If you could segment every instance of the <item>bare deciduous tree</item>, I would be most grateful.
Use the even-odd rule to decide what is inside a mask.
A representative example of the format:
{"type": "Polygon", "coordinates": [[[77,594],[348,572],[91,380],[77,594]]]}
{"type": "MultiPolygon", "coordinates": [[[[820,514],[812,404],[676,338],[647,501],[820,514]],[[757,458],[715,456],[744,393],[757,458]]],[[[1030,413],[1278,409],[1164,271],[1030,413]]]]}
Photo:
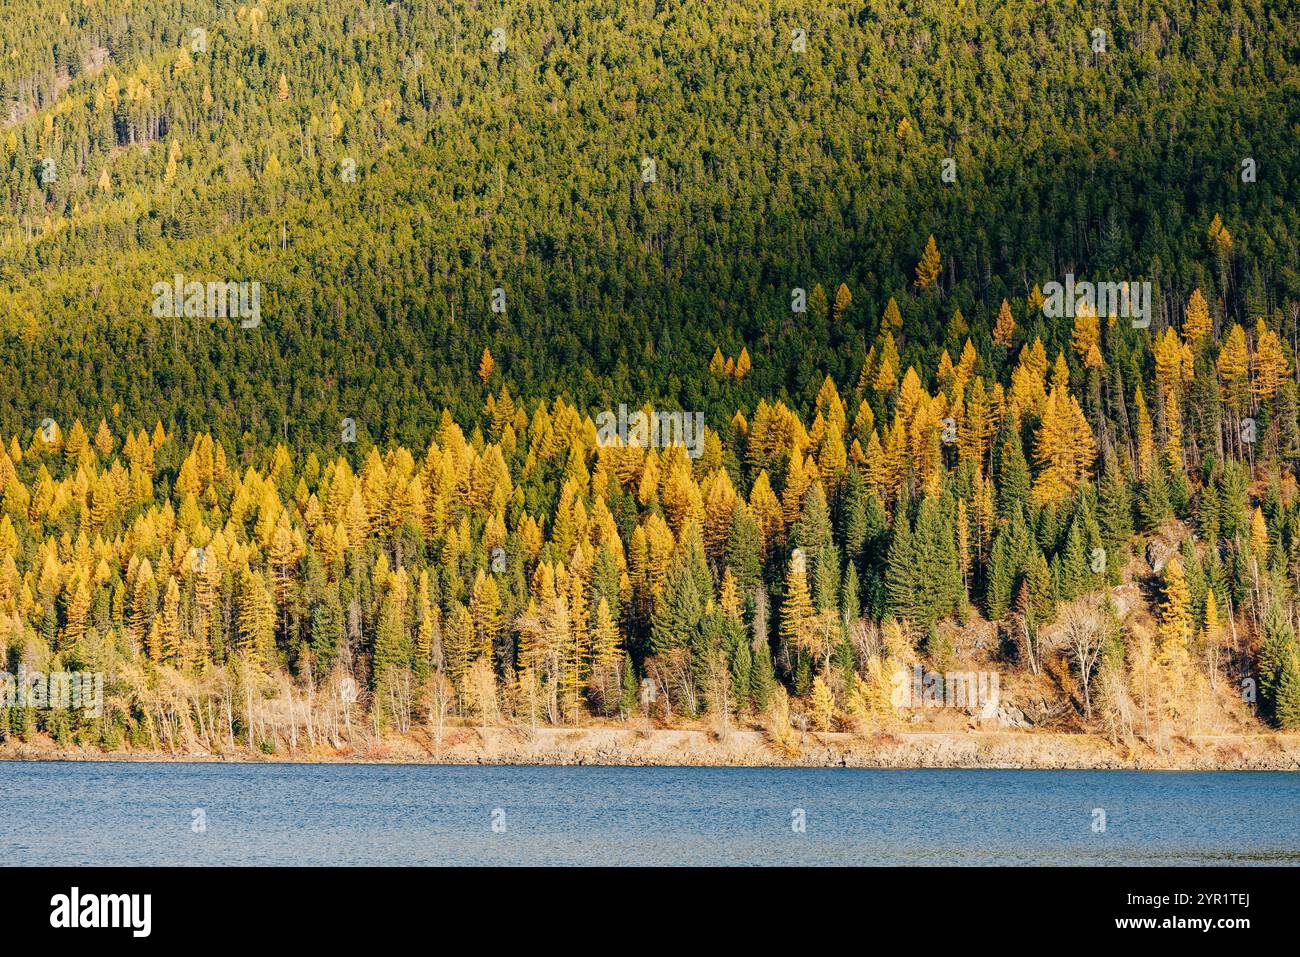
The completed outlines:
{"type": "Polygon", "coordinates": [[[1092,717],[1091,688],[1092,678],[1110,625],[1105,596],[1097,594],[1083,596],[1063,606],[1058,615],[1055,630],[1066,642],[1074,659],[1082,685],[1086,720],[1091,721],[1092,717]]]}
{"type": "Polygon", "coordinates": [[[445,721],[454,699],[454,690],[451,683],[442,670],[438,669],[432,673],[429,683],[429,722],[433,726],[435,750],[440,752],[445,721]]]}

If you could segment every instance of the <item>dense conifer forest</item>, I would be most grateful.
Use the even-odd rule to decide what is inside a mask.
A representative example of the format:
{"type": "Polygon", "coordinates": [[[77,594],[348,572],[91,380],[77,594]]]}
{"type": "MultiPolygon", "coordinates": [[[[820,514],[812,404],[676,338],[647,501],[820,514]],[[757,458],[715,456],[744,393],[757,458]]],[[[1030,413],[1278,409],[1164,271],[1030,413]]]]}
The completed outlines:
{"type": "Polygon", "coordinates": [[[104,714],[7,708],[0,734],[107,748],[321,750],[444,723],[563,725],[637,721],[761,727],[779,744],[797,727],[879,734],[917,717],[897,704],[895,675],[913,668],[996,671],[1037,727],[1088,732],[1159,750],[1180,735],[1299,726],[1300,448],[1300,42],[1294,3],[767,2],[497,3],[109,0],[0,1],[0,644],[7,669],[102,671],[104,714]],[[621,409],[702,417],[698,443],[611,441],[601,421],[621,409]],[[158,306],[171,284],[254,284],[256,312],[211,311],[209,295],[158,306]],[[1075,283],[1116,284],[1120,299],[1061,298],[1075,283]]]}

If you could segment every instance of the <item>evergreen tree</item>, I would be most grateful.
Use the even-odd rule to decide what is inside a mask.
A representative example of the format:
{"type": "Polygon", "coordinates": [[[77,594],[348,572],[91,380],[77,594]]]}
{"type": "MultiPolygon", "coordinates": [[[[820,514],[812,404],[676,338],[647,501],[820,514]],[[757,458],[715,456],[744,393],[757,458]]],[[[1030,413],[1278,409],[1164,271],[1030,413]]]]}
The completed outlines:
{"type": "Polygon", "coordinates": [[[1098,520],[1102,541],[1101,547],[1105,549],[1104,560],[1107,582],[1118,584],[1120,571],[1127,556],[1128,544],[1133,532],[1133,506],[1128,484],[1119,472],[1113,457],[1108,455],[1100,485],[1098,496],[1098,520]]]}
{"type": "Polygon", "coordinates": [[[656,602],[653,615],[651,650],[654,655],[662,655],[675,649],[691,647],[703,617],[706,596],[701,594],[698,579],[692,571],[690,559],[683,551],[674,556],[669,567],[662,593],[656,602]]]}
{"type": "Polygon", "coordinates": [[[1013,507],[1017,507],[1028,501],[1031,482],[1028,467],[1019,435],[1014,430],[1004,428],[1000,436],[1001,440],[998,470],[997,489],[998,515],[1004,519],[1013,507]]]}
{"type": "Polygon", "coordinates": [[[885,579],[887,606],[890,613],[906,619],[917,605],[917,556],[908,516],[900,509],[895,518],[889,543],[885,579]]]}
{"type": "Polygon", "coordinates": [[[1264,638],[1257,660],[1259,695],[1265,713],[1277,721],[1283,673],[1297,654],[1297,640],[1288,617],[1279,603],[1273,602],[1267,609],[1264,620],[1264,638]]]}
{"type": "Polygon", "coordinates": [[[741,594],[749,596],[761,579],[762,571],[761,539],[759,528],[749,508],[739,501],[733,508],[731,525],[725,555],[726,566],[731,570],[741,594]]]}
{"type": "Polygon", "coordinates": [[[640,691],[633,666],[631,655],[625,654],[622,673],[621,686],[622,692],[620,702],[620,710],[625,715],[633,714],[638,710],[640,701],[640,691]]]}
{"type": "Polygon", "coordinates": [[[1158,463],[1154,463],[1147,471],[1140,488],[1139,507],[1143,529],[1147,531],[1154,530],[1172,517],[1172,508],[1164,470],[1158,463]]]}
{"type": "Polygon", "coordinates": [[[737,711],[742,711],[747,708],[751,693],[751,680],[752,658],[748,642],[740,641],[736,645],[730,661],[730,675],[732,700],[737,711]]]}
{"type": "Polygon", "coordinates": [[[860,470],[852,467],[847,475],[839,506],[840,532],[847,559],[857,562],[860,558],[870,529],[868,519],[868,493],[865,481],[860,470]]]}
{"type": "Polygon", "coordinates": [[[1016,535],[1013,527],[1009,525],[1000,530],[995,538],[990,558],[986,587],[986,613],[991,620],[999,620],[1005,617],[1010,609],[1017,585],[1017,577],[1020,560],[1017,550],[1016,535]]]}
{"type": "Polygon", "coordinates": [[[754,711],[761,713],[765,711],[772,699],[776,689],[776,680],[769,646],[766,641],[762,641],[758,645],[753,657],[750,675],[750,698],[754,711]]]}
{"type": "Polygon", "coordinates": [[[1273,718],[1276,725],[1283,730],[1292,731],[1300,728],[1300,656],[1294,653],[1284,661],[1278,674],[1273,695],[1273,718]]]}
{"type": "Polygon", "coordinates": [[[820,483],[814,483],[804,497],[799,518],[793,528],[791,538],[793,546],[803,550],[808,567],[816,569],[823,553],[833,547],[831,524],[826,499],[820,483]]]}

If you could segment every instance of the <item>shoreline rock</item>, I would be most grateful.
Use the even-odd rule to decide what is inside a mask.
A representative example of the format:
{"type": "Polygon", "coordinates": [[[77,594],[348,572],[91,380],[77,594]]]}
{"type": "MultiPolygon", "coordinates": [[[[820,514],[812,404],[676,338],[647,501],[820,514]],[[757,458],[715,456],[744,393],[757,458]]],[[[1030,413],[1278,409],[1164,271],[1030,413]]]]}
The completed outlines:
{"type": "Polygon", "coordinates": [[[444,731],[441,749],[423,732],[387,738],[366,751],[332,751],[292,754],[113,751],[59,748],[51,742],[7,742],[0,746],[0,760],[246,763],[251,764],[304,763],[577,766],[771,767],[891,769],[1254,771],[1300,771],[1300,735],[1275,734],[1198,736],[1173,741],[1167,751],[1156,751],[1144,744],[1116,745],[1097,735],[1042,732],[902,732],[865,737],[846,733],[801,733],[793,754],[774,749],[761,731],[735,730],[720,738],[709,731],[632,728],[454,728],[444,731]]]}

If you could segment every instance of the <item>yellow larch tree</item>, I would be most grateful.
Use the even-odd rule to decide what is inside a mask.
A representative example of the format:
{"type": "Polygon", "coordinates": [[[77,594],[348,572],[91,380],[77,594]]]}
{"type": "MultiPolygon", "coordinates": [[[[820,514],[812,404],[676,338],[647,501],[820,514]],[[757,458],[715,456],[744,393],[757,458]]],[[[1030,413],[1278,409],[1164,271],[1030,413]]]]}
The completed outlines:
{"type": "Polygon", "coordinates": [[[1252,512],[1250,528],[1250,539],[1251,547],[1261,563],[1267,562],[1270,550],[1269,538],[1267,526],[1261,509],[1257,505],[1252,512]]]}
{"type": "Polygon", "coordinates": [[[1004,299],[1001,304],[992,333],[993,342],[1009,351],[1012,347],[1014,333],[1016,326],[1008,301],[1004,299]]]}
{"type": "Polygon", "coordinates": [[[1164,413],[1166,438],[1164,449],[1166,464],[1172,474],[1176,475],[1184,469],[1184,453],[1182,441],[1182,421],[1180,405],[1175,392],[1171,391],[1166,394],[1164,413]]]}
{"type": "Polygon", "coordinates": [[[819,732],[829,732],[832,728],[836,710],[834,694],[820,673],[814,679],[811,695],[810,709],[814,725],[819,732]]]}
{"type": "Polygon", "coordinates": [[[796,549],[789,562],[785,583],[785,600],[782,604],[779,629],[780,636],[789,650],[801,649],[807,646],[816,626],[816,614],[812,602],[807,581],[805,556],[801,550],[796,549]]]}
{"type": "Polygon", "coordinates": [[[1187,303],[1183,327],[1183,334],[1187,342],[1194,347],[1202,341],[1210,331],[1212,323],[1207,303],[1200,289],[1196,288],[1192,293],[1187,303]]]}
{"type": "Polygon", "coordinates": [[[1086,362],[1089,355],[1093,349],[1099,348],[1100,340],[1100,331],[1099,320],[1095,310],[1083,308],[1076,311],[1071,337],[1071,346],[1080,359],[1086,362]]]}
{"type": "MultiPolygon", "coordinates": [[[[901,329],[903,324],[900,310],[895,298],[891,296],[887,302],[882,318],[881,329],[890,334],[890,341],[892,346],[892,332],[901,329]]],[[[897,366],[897,355],[895,350],[895,366],[897,366]]]]}
{"type": "Polygon", "coordinates": [[[724,554],[731,529],[733,513],[738,496],[732,484],[729,473],[724,469],[719,469],[711,476],[705,508],[704,537],[706,552],[710,558],[717,560],[724,554]]]}
{"type": "Polygon", "coordinates": [[[921,257],[915,268],[915,287],[923,290],[935,285],[941,272],[941,262],[934,235],[930,234],[921,257]]]}
{"type": "Polygon", "coordinates": [[[1076,399],[1063,389],[1053,388],[1049,396],[1036,437],[1034,456],[1041,470],[1033,488],[1034,499],[1039,503],[1057,502],[1073,492],[1080,482],[1088,478],[1095,456],[1095,444],[1091,430],[1076,399]]]}
{"type": "Polygon", "coordinates": [[[1193,677],[1190,663],[1189,642],[1192,628],[1191,595],[1181,560],[1176,554],[1168,562],[1164,570],[1165,586],[1161,606],[1159,630],[1161,639],[1156,659],[1156,664],[1164,686],[1163,703],[1171,718],[1188,710],[1189,680],[1193,677]]]}
{"type": "Polygon", "coordinates": [[[1156,380],[1165,395],[1180,393],[1183,383],[1183,345],[1173,327],[1167,327],[1163,334],[1156,337],[1153,348],[1156,376],[1156,380]]]}
{"type": "Polygon", "coordinates": [[[493,661],[493,648],[502,628],[501,600],[495,577],[487,574],[480,568],[475,578],[471,592],[469,612],[474,634],[473,654],[493,661]]]}
{"type": "Polygon", "coordinates": [[[1238,324],[1234,323],[1227,336],[1216,363],[1216,368],[1220,379],[1224,401],[1232,411],[1239,414],[1244,411],[1249,393],[1249,358],[1244,329],[1238,324]]]}
{"type": "Polygon", "coordinates": [[[1257,325],[1255,340],[1255,350],[1251,388],[1253,395],[1261,401],[1271,400],[1289,373],[1288,364],[1278,333],[1265,327],[1262,322],[1257,325]]]}
{"type": "Polygon", "coordinates": [[[1151,417],[1140,384],[1135,389],[1135,402],[1137,418],[1137,477],[1141,479],[1146,477],[1155,457],[1154,429],[1151,417]]]}
{"type": "Polygon", "coordinates": [[[832,321],[837,322],[841,321],[846,314],[852,303],[852,296],[850,291],[846,284],[841,282],[837,288],[834,301],[832,308],[832,321]]]}
{"type": "Polygon", "coordinates": [[[709,363],[709,372],[717,377],[723,376],[725,372],[725,361],[720,349],[720,347],[715,347],[715,351],[709,363]]]}

